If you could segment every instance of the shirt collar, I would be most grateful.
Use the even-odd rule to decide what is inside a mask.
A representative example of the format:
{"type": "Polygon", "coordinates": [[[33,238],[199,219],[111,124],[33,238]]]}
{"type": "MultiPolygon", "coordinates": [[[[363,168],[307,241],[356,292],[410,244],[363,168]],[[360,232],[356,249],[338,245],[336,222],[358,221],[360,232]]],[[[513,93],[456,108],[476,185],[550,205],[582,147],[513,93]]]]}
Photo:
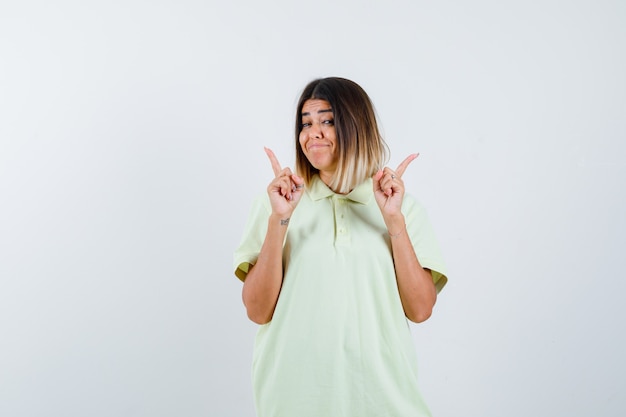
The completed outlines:
{"type": "MultiPolygon", "coordinates": [[[[372,180],[369,178],[356,187],[348,194],[344,197],[361,204],[367,204],[373,196],[372,180]]],[[[318,175],[315,175],[307,188],[307,191],[311,199],[315,201],[332,196],[335,194],[319,177],[318,175]]]]}

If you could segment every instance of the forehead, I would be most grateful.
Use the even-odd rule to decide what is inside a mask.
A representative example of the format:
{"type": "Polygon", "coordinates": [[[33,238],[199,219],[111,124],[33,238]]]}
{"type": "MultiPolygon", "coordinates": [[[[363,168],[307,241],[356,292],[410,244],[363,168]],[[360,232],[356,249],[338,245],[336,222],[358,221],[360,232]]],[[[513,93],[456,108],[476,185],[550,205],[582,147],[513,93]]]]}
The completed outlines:
{"type": "Polygon", "coordinates": [[[316,114],[320,112],[324,113],[332,110],[330,103],[325,100],[317,99],[309,99],[303,104],[302,111],[303,116],[316,114]]]}

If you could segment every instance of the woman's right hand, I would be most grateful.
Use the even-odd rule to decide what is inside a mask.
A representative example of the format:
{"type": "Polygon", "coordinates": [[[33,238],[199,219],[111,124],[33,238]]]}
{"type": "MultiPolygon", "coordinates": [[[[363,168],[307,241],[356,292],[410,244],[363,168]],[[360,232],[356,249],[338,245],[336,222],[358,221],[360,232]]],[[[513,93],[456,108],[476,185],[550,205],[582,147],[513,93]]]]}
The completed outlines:
{"type": "Polygon", "coordinates": [[[267,155],[270,160],[275,177],[269,185],[267,189],[272,209],[273,214],[280,216],[281,219],[289,219],[293,211],[297,205],[304,191],[304,179],[292,173],[289,167],[282,169],[275,155],[272,150],[268,148],[264,148],[267,155]]]}

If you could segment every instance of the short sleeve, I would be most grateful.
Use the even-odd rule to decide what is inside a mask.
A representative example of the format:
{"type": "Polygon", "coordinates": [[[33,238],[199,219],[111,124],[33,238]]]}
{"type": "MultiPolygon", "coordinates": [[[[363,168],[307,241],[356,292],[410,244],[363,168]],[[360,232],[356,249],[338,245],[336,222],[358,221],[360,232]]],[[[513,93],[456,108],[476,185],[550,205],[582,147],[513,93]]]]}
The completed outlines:
{"type": "Polygon", "coordinates": [[[446,268],[440,248],[425,208],[410,195],[405,194],[402,209],[404,213],[408,233],[414,248],[417,257],[422,267],[431,270],[434,284],[438,293],[441,291],[448,281],[446,268]]]}
{"type": "Polygon", "coordinates": [[[266,235],[268,218],[271,213],[271,208],[267,194],[260,194],[253,202],[247,221],[241,241],[234,253],[234,273],[240,280],[244,281],[250,269],[256,262],[266,235]]]}

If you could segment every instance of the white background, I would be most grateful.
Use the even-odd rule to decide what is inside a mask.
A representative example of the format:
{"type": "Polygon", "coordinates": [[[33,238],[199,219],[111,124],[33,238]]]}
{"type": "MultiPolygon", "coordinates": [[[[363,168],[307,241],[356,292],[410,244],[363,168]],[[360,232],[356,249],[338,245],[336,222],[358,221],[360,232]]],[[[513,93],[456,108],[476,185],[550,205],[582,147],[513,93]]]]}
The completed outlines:
{"type": "Polygon", "coordinates": [[[313,78],[334,75],[350,78],[362,85],[374,100],[395,165],[411,152],[422,153],[405,174],[406,187],[427,207],[448,262],[450,279],[429,322],[412,327],[419,357],[423,392],[435,416],[491,417],[540,416],[619,416],[626,407],[624,309],[626,94],[626,3],[620,0],[466,1],[307,2],[275,1],[4,1],[0,5],[0,416],[253,416],[250,371],[255,326],[247,320],[240,296],[241,285],[232,272],[232,252],[238,244],[252,197],[263,191],[273,175],[262,146],[272,147],[284,165],[293,164],[293,116],[299,91],[313,78]]]}

